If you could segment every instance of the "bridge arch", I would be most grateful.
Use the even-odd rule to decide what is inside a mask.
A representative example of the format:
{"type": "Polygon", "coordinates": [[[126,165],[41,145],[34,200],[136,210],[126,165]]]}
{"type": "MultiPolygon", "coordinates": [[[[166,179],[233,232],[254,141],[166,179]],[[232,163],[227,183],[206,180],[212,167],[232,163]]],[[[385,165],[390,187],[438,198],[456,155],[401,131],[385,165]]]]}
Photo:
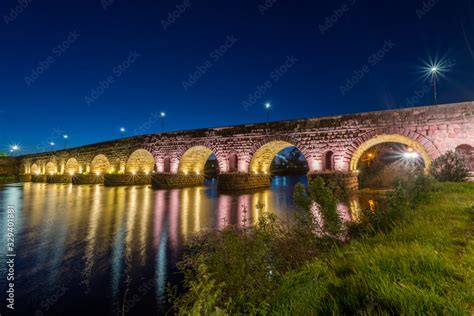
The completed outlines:
{"type": "MultiPolygon", "coordinates": [[[[186,149],[183,153],[179,158],[179,160],[177,172],[187,174],[204,174],[205,165],[211,155],[213,154],[217,157],[213,150],[206,146],[202,145],[197,145],[186,149]]],[[[219,166],[219,170],[221,169],[218,161],[219,166]]]]}
{"type": "MultiPolygon", "coordinates": [[[[433,158],[437,157],[439,153],[435,146],[428,140],[420,135],[417,137],[410,137],[400,134],[393,133],[389,134],[380,134],[372,135],[372,137],[363,136],[357,141],[358,145],[354,150],[349,152],[350,159],[349,162],[349,171],[357,171],[359,161],[365,151],[376,145],[384,143],[398,143],[406,145],[414,149],[418,153],[420,154],[423,159],[425,166],[425,170],[428,170],[433,158]]],[[[412,132],[412,134],[417,135],[412,132]]]]}
{"type": "Polygon", "coordinates": [[[37,174],[41,173],[41,169],[40,166],[39,166],[35,163],[33,163],[30,168],[31,175],[32,174],[37,174]]]}
{"type": "Polygon", "coordinates": [[[295,141],[291,139],[282,138],[277,138],[275,139],[269,139],[265,141],[261,142],[255,146],[253,152],[252,150],[251,158],[249,163],[248,172],[256,174],[261,173],[268,174],[270,171],[270,167],[273,160],[276,155],[281,151],[286,148],[291,147],[296,147],[303,155],[307,163],[309,157],[306,151],[305,147],[301,146],[295,141]]]}
{"type": "Polygon", "coordinates": [[[91,161],[90,166],[90,172],[96,174],[102,174],[109,173],[111,170],[111,165],[108,159],[105,155],[101,154],[97,154],[91,161]]]}
{"type": "Polygon", "coordinates": [[[130,155],[127,161],[125,168],[126,172],[134,174],[135,173],[143,173],[147,174],[152,172],[155,167],[155,159],[153,155],[149,151],[145,149],[137,149],[130,155]]]}
{"type": "Polygon", "coordinates": [[[65,168],[65,173],[71,175],[73,175],[79,172],[80,170],[80,165],[76,158],[70,158],[66,161],[65,168]]]}
{"type": "Polygon", "coordinates": [[[52,162],[48,162],[45,167],[45,170],[46,174],[51,175],[56,173],[57,172],[57,168],[56,164],[52,162]]]}

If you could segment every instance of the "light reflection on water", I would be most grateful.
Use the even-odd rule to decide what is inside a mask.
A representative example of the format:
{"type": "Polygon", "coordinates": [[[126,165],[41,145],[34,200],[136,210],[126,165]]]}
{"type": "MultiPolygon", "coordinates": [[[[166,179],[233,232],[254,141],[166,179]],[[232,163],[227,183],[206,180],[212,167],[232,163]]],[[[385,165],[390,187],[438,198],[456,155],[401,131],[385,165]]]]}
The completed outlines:
{"type": "MultiPolygon", "coordinates": [[[[167,190],[153,190],[148,186],[117,187],[113,188],[96,185],[75,186],[68,184],[29,184],[0,186],[0,226],[5,233],[7,204],[15,206],[16,252],[16,291],[17,312],[30,314],[36,311],[57,313],[82,314],[92,311],[97,313],[117,315],[124,308],[127,313],[140,315],[163,311],[166,307],[166,282],[178,283],[175,265],[179,259],[184,241],[195,233],[206,228],[221,228],[227,224],[240,224],[245,213],[249,222],[254,223],[263,212],[273,212],[282,219],[289,218],[293,210],[292,195],[294,184],[307,178],[285,177],[274,177],[271,189],[253,193],[238,195],[218,194],[214,186],[167,190]],[[264,204],[263,209],[257,209],[256,204],[264,204]],[[66,287],[64,294],[60,289],[66,287]]],[[[356,217],[361,208],[357,199],[347,204],[338,205],[342,216],[347,220],[356,217]]],[[[5,262],[6,241],[5,234],[1,234],[0,261],[5,262]]],[[[6,289],[6,280],[2,277],[0,284],[1,289],[6,289]]],[[[2,264],[0,270],[4,275],[6,267],[2,264]]],[[[6,296],[2,290],[2,300],[6,296]]]]}

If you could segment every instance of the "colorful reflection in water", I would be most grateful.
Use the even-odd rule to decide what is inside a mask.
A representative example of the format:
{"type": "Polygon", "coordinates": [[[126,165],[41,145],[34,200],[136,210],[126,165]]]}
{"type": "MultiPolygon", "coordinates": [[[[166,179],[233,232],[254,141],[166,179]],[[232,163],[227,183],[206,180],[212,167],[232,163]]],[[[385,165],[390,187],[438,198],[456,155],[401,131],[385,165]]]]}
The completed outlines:
{"type": "MultiPolygon", "coordinates": [[[[0,226],[5,232],[7,204],[15,206],[16,250],[16,312],[20,314],[43,313],[77,315],[91,312],[116,315],[123,312],[140,315],[165,312],[167,308],[166,297],[167,283],[177,284],[180,278],[176,273],[175,265],[179,260],[184,241],[195,233],[207,228],[221,228],[228,224],[241,224],[244,215],[253,224],[263,212],[273,212],[281,218],[290,218],[293,209],[292,196],[294,184],[299,181],[306,182],[305,178],[285,177],[274,177],[271,189],[254,193],[238,195],[218,194],[214,185],[202,187],[156,191],[147,186],[119,187],[112,188],[95,185],[76,186],[64,184],[36,184],[10,185],[0,187],[0,226]],[[264,204],[262,209],[257,208],[256,204],[264,204]]],[[[340,204],[338,208],[344,219],[356,218],[361,206],[358,200],[352,199],[349,205],[340,204]]],[[[6,259],[6,234],[1,234],[0,255],[3,263],[6,259]]],[[[6,289],[6,279],[1,277],[0,288],[6,289]]],[[[6,265],[0,265],[0,273],[5,273],[6,265]]]]}

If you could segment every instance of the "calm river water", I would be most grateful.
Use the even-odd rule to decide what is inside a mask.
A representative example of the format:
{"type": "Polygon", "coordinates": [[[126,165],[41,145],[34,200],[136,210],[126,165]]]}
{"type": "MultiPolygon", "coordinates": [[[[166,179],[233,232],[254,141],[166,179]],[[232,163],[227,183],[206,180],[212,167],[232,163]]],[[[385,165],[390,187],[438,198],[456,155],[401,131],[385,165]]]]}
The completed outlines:
{"type": "MultiPolygon", "coordinates": [[[[168,190],[152,190],[150,186],[106,187],[100,185],[38,184],[28,183],[0,186],[0,223],[1,231],[0,264],[1,314],[6,313],[7,265],[7,205],[13,206],[15,211],[15,258],[15,314],[24,315],[85,315],[89,314],[118,315],[123,309],[130,315],[162,314],[168,310],[166,295],[167,283],[178,284],[180,279],[175,267],[186,239],[202,229],[221,227],[227,223],[240,224],[244,207],[248,209],[247,215],[254,222],[262,211],[270,211],[284,218],[291,216],[293,186],[298,181],[306,181],[304,177],[274,177],[270,189],[255,193],[239,195],[218,194],[213,183],[202,187],[168,190]],[[263,210],[259,210],[254,206],[258,203],[264,204],[263,210]]],[[[360,209],[359,202],[356,198],[347,205],[340,205],[342,216],[348,220],[360,209]]]]}

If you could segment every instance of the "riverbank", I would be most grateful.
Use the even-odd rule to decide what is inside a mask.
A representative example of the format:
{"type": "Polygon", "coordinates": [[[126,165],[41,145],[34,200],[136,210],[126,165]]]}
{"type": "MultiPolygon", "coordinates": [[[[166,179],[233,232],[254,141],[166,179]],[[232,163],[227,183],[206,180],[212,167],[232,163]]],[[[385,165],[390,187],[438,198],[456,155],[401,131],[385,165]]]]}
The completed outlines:
{"type": "Polygon", "coordinates": [[[466,183],[435,183],[421,176],[411,181],[401,183],[388,195],[386,207],[363,210],[357,222],[350,223],[346,233],[338,229],[338,222],[330,211],[333,205],[331,195],[324,186],[312,184],[308,190],[309,201],[297,185],[294,198],[298,205],[309,205],[316,198],[321,208],[320,213],[324,220],[323,227],[314,221],[313,212],[304,212],[298,216],[295,225],[289,226],[278,222],[270,215],[248,229],[232,227],[198,236],[188,247],[187,255],[179,267],[185,274],[185,287],[190,290],[175,301],[175,308],[180,314],[199,313],[203,314],[238,313],[287,315],[376,314],[470,314],[474,305],[474,185],[466,183]]]}
{"type": "Polygon", "coordinates": [[[314,314],[340,314],[360,312],[374,313],[385,312],[396,314],[449,314],[466,315],[473,312],[474,296],[474,183],[443,183],[427,204],[418,206],[412,213],[410,219],[387,233],[379,232],[372,236],[358,240],[334,249],[300,269],[285,275],[272,307],[272,313],[297,315],[314,314]]]}
{"type": "Polygon", "coordinates": [[[0,185],[3,184],[9,184],[16,183],[18,182],[18,178],[16,176],[10,175],[12,176],[0,176],[0,185]]]}

